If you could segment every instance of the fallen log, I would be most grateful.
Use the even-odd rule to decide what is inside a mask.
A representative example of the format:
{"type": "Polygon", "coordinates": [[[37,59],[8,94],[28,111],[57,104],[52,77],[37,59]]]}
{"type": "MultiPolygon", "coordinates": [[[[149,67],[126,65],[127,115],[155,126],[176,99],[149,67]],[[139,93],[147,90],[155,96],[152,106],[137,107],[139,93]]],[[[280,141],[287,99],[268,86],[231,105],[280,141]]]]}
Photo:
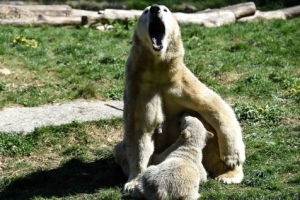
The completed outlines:
{"type": "Polygon", "coordinates": [[[141,10],[122,10],[110,9],[106,9],[103,11],[99,11],[99,14],[102,14],[102,20],[105,21],[121,21],[137,19],[141,15],[143,11],[141,10]]]}
{"type": "Polygon", "coordinates": [[[35,17],[41,14],[41,15],[50,16],[69,16],[71,13],[72,9],[70,6],[66,5],[1,5],[0,8],[0,19],[9,19],[22,18],[26,18],[35,17]]]}
{"type": "MultiPolygon", "coordinates": [[[[108,24],[114,21],[123,21],[136,19],[144,12],[140,10],[125,10],[107,9],[97,12],[72,9],[68,6],[29,6],[18,6],[6,5],[0,8],[0,24],[12,24],[18,26],[29,24],[33,24],[37,26],[44,24],[55,25],[67,25],[82,24],[86,26],[86,27],[96,23],[108,24]],[[77,22],[80,16],[81,22],[77,22]]],[[[209,27],[220,26],[224,24],[233,23],[240,17],[249,15],[255,11],[255,4],[251,2],[247,3],[244,3],[217,9],[202,11],[198,13],[189,14],[183,13],[173,13],[179,23],[190,23],[202,25],[209,27]]]]}
{"type": "Polygon", "coordinates": [[[295,17],[300,16],[300,6],[296,6],[292,7],[283,9],[281,9],[282,13],[283,11],[287,19],[290,19],[295,17]]]}
{"type": "MultiPolygon", "coordinates": [[[[228,10],[219,10],[217,11],[211,12],[211,11],[200,13],[195,13],[191,14],[183,13],[178,12],[173,14],[178,22],[179,24],[188,23],[203,25],[208,27],[217,26],[224,25],[222,24],[234,23],[236,20],[234,13],[228,10]]],[[[141,15],[143,11],[137,10],[120,10],[110,9],[106,9],[103,11],[99,11],[100,14],[101,12],[101,17],[99,18],[99,22],[104,23],[109,23],[109,21],[124,21],[129,20],[136,19],[141,15]]]]}
{"type": "MultiPolygon", "coordinates": [[[[218,9],[214,9],[202,11],[195,13],[189,13],[191,14],[183,13],[173,13],[175,17],[179,24],[187,23],[191,23],[201,25],[203,25],[207,27],[211,27],[220,26],[225,24],[234,23],[238,17],[253,15],[255,13],[256,7],[253,2],[248,2],[222,8],[218,9]]],[[[102,23],[107,23],[110,21],[122,21],[126,20],[137,19],[141,15],[143,11],[137,10],[124,10],[107,9],[98,12],[103,16],[98,20],[102,23]]],[[[90,21],[89,19],[86,21],[90,21]]]]}
{"type": "Polygon", "coordinates": [[[238,19],[244,17],[249,16],[254,14],[256,10],[256,7],[254,3],[252,2],[246,2],[248,3],[243,3],[230,6],[228,6],[221,9],[228,10],[229,10],[233,12],[237,20],[238,19]]]}
{"type": "Polygon", "coordinates": [[[236,21],[241,22],[258,22],[265,21],[273,19],[284,19],[285,21],[286,17],[283,11],[277,10],[279,11],[269,11],[265,12],[257,11],[256,10],[255,15],[247,17],[242,18],[236,21]]]}
{"type": "MultiPolygon", "coordinates": [[[[107,9],[98,12],[73,9],[69,6],[63,5],[53,5],[49,6],[45,5],[0,5],[0,24],[10,24],[18,26],[31,24],[35,26],[38,26],[46,24],[55,26],[60,25],[81,25],[89,26],[96,23],[109,24],[113,21],[123,21],[136,19],[144,12],[140,10],[125,10],[107,9]]],[[[218,9],[212,9],[190,14],[184,13],[173,13],[179,24],[188,23],[203,25],[207,27],[213,27],[236,22],[257,21],[273,19],[288,19],[296,17],[300,15],[300,6],[265,12],[257,11],[254,2],[249,2],[225,7],[218,9]]]]}
{"type": "Polygon", "coordinates": [[[221,11],[222,10],[215,12],[197,13],[193,14],[179,13],[174,13],[174,15],[179,24],[190,23],[201,25],[203,25],[206,27],[211,27],[220,26],[225,24],[234,23],[236,20],[234,13],[230,11],[223,10],[221,11]]]}
{"type": "Polygon", "coordinates": [[[103,20],[100,19],[103,19],[103,14],[102,14],[98,12],[93,11],[89,11],[83,10],[73,9],[70,15],[74,17],[81,17],[81,24],[85,26],[86,27],[88,27],[93,24],[99,23],[103,23],[103,20]]]}
{"type": "Polygon", "coordinates": [[[82,21],[82,20],[80,16],[63,17],[57,16],[59,17],[50,16],[38,15],[37,17],[32,18],[28,18],[8,19],[0,19],[0,24],[2,25],[6,25],[10,24],[16,26],[32,25],[34,26],[49,25],[53,26],[66,25],[81,25],[82,21]]]}
{"type": "Polygon", "coordinates": [[[234,13],[236,19],[242,18],[243,17],[250,16],[254,14],[256,10],[256,7],[254,3],[252,2],[248,2],[246,3],[242,3],[225,7],[219,8],[221,9],[210,9],[202,11],[196,12],[199,13],[217,12],[224,11],[230,11],[234,13]]]}
{"type": "Polygon", "coordinates": [[[296,6],[294,7],[286,8],[273,11],[268,11],[264,12],[258,11],[255,12],[255,15],[247,17],[242,18],[237,21],[239,22],[258,22],[265,21],[273,19],[284,19],[282,20],[290,19],[295,17],[300,16],[300,6],[296,6]]]}

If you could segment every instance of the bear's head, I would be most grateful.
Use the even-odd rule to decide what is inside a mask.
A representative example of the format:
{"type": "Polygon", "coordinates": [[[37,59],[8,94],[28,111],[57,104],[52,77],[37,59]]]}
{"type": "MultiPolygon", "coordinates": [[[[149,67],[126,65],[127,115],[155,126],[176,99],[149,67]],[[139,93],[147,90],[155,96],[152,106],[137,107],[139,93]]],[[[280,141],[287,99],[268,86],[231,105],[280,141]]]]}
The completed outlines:
{"type": "Polygon", "coordinates": [[[148,7],[144,10],[137,23],[134,36],[138,38],[139,43],[141,43],[149,50],[154,54],[162,54],[167,51],[175,51],[174,48],[177,48],[177,51],[182,51],[182,45],[180,29],[178,24],[174,16],[166,6],[153,4],[153,5],[148,7]]]}

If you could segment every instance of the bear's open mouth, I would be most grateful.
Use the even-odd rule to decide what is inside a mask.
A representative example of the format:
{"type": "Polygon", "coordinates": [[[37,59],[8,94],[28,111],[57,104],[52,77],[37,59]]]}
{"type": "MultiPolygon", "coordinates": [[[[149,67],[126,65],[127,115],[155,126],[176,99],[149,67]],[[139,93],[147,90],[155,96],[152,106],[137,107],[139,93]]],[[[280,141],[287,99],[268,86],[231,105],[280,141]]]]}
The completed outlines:
{"type": "Polygon", "coordinates": [[[156,51],[161,51],[159,50],[163,49],[163,41],[165,34],[165,26],[164,24],[159,17],[155,16],[156,17],[153,17],[149,25],[149,32],[150,38],[152,42],[153,48],[156,51]]]}

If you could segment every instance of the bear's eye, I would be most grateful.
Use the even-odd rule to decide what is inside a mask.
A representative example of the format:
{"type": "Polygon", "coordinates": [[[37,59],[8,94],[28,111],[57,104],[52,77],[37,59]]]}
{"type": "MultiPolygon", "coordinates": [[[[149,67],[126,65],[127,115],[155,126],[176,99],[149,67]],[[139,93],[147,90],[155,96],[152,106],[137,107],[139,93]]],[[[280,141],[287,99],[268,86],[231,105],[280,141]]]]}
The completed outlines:
{"type": "Polygon", "coordinates": [[[145,10],[143,14],[147,14],[148,13],[148,9],[146,10],[145,10]]]}
{"type": "Polygon", "coordinates": [[[164,9],[165,12],[168,12],[167,9],[164,9]]]}

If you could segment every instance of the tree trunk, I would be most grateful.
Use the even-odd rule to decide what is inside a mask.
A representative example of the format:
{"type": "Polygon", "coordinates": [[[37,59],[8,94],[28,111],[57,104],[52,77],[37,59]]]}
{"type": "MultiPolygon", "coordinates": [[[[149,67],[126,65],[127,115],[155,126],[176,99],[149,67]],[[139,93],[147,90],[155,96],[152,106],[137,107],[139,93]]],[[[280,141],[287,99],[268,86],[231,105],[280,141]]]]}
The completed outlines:
{"type": "Polygon", "coordinates": [[[249,2],[247,3],[243,3],[230,6],[228,6],[220,9],[228,10],[232,11],[237,19],[241,18],[242,17],[250,16],[254,14],[256,10],[256,7],[254,3],[253,2],[249,2]]]}
{"type": "MultiPolygon", "coordinates": [[[[0,24],[12,24],[18,26],[32,24],[35,26],[46,24],[53,25],[81,25],[89,26],[95,23],[100,23],[104,24],[113,21],[123,21],[136,19],[144,12],[140,10],[125,10],[107,9],[103,11],[96,12],[73,9],[69,6],[65,5],[0,5],[0,24]]],[[[206,10],[191,14],[181,13],[173,13],[179,24],[186,23],[190,23],[202,25],[209,27],[220,26],[224,24],[234,23],[237,19],[240,22],[253,21],[257,21],[273,19],[290,19],[300,15],[300,6],[293,7],[274,11],[264,12],[257,11],[254,2],[248,2],[225,7],[218,9],[206,10]]]]}
{"type": "Polygon", "coordinates": [[[82,21],[81,17],[79,16],[72,17],[74,16],[66,17],[56,17],[50,16],[38,15],[38,17],[33,18],[29,18],[9,19],[0,19],[0,24],[3,25],[11,24],[15,26],[34,25],[32,26],[50,25],[54,26],[65,25],[81,25],[82,21]]]}
{"type": "Polygon", "coordinates": [[[174,13],[174,15],[179,24],[190,23],[201,25],[203,25],[207,27],[211,27],[220,26],[225,24],[234,23],[236,20],[234,13],[230,11],[222,10],[220,10],[216,12],[204,12],[192,14],[180,13],[174,13]]]}
{"type": "Polygon", "coordinates": [[[280,10],[285,13],[286,18],[289,19],[299,16],[300,16],[300,6],[296,6],[288,8],[287,8],[280,10]]]}
{"type": "Polygon", "coordinates": [[[131,20],[139,18],[143,11],[139,10],[122,10],[110,9],[106,9],[103,11],[99,11],[100,14],[103,14],[102,18],[105,22],[105,20],[110,21],[110,20],[115,21],[131,20]]]}
{"type": "Polygon", "coordinates": [[[70,6],[66,5],[1,5],[0,8],[0,19],[5,19],[24,18],[35,17],[40,14],[50,16],[69,16],[71,13],[72,9],[70,6]]]}
{"type": "Polygon", "coordinates": [[[265,21],[273,19],[284,19],[282,20],[290,19],[295,17],[300,16],[300,6],[297,6],[293,7],[272,11],[263,12],[259,11],[256,11],[255,15],[247,17],[242,18],[237,21],[239,22],[254,22],[265,21]]]}

